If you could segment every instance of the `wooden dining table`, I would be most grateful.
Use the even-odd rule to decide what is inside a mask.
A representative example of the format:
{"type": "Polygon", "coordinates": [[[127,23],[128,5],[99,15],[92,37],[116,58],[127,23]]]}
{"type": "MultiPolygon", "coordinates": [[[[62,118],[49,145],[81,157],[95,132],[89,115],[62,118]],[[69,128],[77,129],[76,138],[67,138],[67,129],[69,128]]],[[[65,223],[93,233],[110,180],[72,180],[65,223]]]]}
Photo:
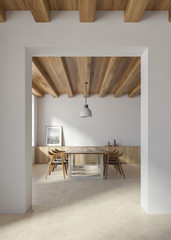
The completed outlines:
{"type": "MultiPolygon", "coordinates": [[[[104,179],[103,178],[103,156],[108,152],[101,148],[85,147],[73,147],[64,152],[68,155],[68,179],[79,179],[84,178],[81,176],[78,177],[72,176],[72,171],[71,160],[73,155],[73,168],[75,168],[75,155],[78,154],[90,154],[88,155],[95,154],[97,156],[96,159],[99,158],[100,160],[100,166],[99,164],[100,170],[100,175],[98,176],[94,176],[94,178],[104,179]]],[[[90,178],[88,175],[87,177],[83,177],[85,178],[83,179],[90,178]]],[[[97,160],[96,163],[97,165],[97,160]]]]}

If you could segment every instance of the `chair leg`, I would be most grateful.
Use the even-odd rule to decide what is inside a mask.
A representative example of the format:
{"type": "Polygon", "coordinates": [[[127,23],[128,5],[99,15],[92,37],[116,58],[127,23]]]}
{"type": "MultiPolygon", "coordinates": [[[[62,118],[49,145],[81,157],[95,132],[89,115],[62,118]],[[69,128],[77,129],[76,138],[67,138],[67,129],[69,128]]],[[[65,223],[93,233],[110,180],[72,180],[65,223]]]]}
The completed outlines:
{"type": "Polygon", "coordinates": [[[50,175],[53,169],[53,167],[52,165],[49,172],[49,176],[50,175]]]}
{"type": "Polygon", "coordinates": [[[65,163],[65,168],[66,174],[67,176],[67,165],[65,163]]]}
{"type": "Polygon", "coordinates": [[[115,167],[118,173],[118,166],[116,164],[115,167]]]}
{"type": "Polygon", "coordinates": [[[62,166],[63,170],[63,175],[65,180],[65,172],[63,164],[62,166]]]}
{"type": "Polygon", "coordinates": [[[52,168],[52,171],[54,171],[55,167],[54,165],[52,168]]]}
{"type": "Polygon", "coordinates": [[[123,176],[125,180],[125,176],[125,175],[121,164],[119,158],[118,160],[118,164],[121,176],[123,176]]]}
{"type": "Polygon", "coordinates": [[[49,172],[51,167],[51,163],[50,163],[47,170],[45,177],[46,180],[47,178],[47,176],[49,172]]]}
{"type": "Polygon", "coordinates": [[[105,175],[106,180],[107,179],[108,169],[109,163],[107,163],[106,166],[105,175]]]}
{"type": "Polygon", "coordinates": [[[119,164],[118,163],[118,169],[121,176],[122,174],[121,169],[119,164]]]}
{"type": "Polygon", "coordinates": [[[65,171],[63,162],[63,158],[62,161],[62,165],[64,180],[65,178],[65,171]]]}
{"type": "Polygon", "coordinates": [[[120,163],[121,169],[121,171],[124,178],[125,180],[125,175],[121,164],[120,163]]]}

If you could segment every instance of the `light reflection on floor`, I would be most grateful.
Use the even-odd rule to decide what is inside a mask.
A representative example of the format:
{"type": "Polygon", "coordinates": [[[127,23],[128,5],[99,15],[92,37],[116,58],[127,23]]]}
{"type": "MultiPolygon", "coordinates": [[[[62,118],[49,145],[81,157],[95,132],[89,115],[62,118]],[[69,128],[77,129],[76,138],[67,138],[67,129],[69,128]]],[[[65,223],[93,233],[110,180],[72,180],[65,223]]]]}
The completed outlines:
{"type": "Polygon", "coordinates": [[[108,180],[92,179],[94,180],[63,180],[62,171],[60,167],[56,170],[45,180],[44,177],[47,169],[47,165],[33,165],[33,207],[26,215],[0,215],[0,239],[5,240],[18,239],[16,240],[31,239],[41,240],[45,239],[74,240],[135,240],[133,239],[142,240],[171,240],[171,215],[147,215],[140,205],[140,180],[139,175],[140,173],[138,165],[124,165],[126,181],[110,166],[108,180]]]}

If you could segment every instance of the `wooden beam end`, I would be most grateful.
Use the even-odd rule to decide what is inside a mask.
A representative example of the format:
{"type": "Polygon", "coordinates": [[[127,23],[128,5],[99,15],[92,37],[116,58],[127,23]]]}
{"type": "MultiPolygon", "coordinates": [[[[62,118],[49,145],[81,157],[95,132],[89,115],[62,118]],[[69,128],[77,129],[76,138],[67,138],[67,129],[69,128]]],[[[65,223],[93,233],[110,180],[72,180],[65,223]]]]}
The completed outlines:
{"type": "Polygon", "coordinates": [[[34,83],[32,81],[32,94],[33,94],[38,97],[41,98],[45,97],[44,96],[44,95],[34,83]]]}
{"type": "Polygon", "coordinates": [[[0,22],[6,22],[6,12],[0,4],[0,22]]]}
{"type": "Polygon", "coordinates": [[[171,22],[171,10],[169,10],[169,22],[171,22]]]}
{"type": "Polygon", "coordinates": [[[97,95],[100,97],[98,98],[104,98],[104,96],[106,95],[102,94],[97,95]]]}
{"type": "Polygon", "coordinates": [[[96,5],[96,1],[98,0],[78,0],[79,12],[80,22],[85,22],[83,23],[90,22],[95,22],[96,5]]]}
{"type": "Polygon", "coordinates": [[[138,22],[140,21],[145,10],[148,2],[148,0],[128,0],[128,2],[125,10],[124,19],[125,22],[138,22]]]}
{"type": "Polygon", "coordinates": [[[56,94],[52,93],[51,94],[53,98],[58,98],[60,96],[58,95],[54,95],[56,94]]]}
{"type": "Polygon", "coordinates": [[[115,98],[117,98],[121,96],[117,93],[114,93],[113,96],[115,98]]]}
{"type": "Polygon", "coordinates": [[[50,22],[50,9],[48,4],[46,0],[30,0],[28,1],[31,12],[35,21],[38,22],[50,22]]]}
{"type": "Polygon", "coordinates": [[[136,86],[135,86],[129,94],[129,96],[128,94],[129,98],[131,98],[135,97],[140,94],[141,88],[141,83],[140,83],[136,86]]]}
{"type": "Polygon", "coordinates": [[[75,96],[73,95],[68,95],[68,98],[73,98],[75,96]]]}

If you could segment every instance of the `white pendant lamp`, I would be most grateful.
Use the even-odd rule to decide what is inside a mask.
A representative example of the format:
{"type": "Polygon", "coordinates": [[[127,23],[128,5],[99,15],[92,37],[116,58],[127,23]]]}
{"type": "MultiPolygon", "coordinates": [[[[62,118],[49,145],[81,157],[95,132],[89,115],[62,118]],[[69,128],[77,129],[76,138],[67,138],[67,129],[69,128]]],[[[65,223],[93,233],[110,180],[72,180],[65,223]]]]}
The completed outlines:
{"type": "MultiPolygon", "coordinates": [[[[85,96],[85,101],[84,108],[81,110],[80,115],[81,118],[92,117],[92,113],[88,106],[87,101],[87,97],[86,98],[85,96]]],[[[86,97],[87,95],[87,86],[88,82],[85,82],[86,93],[86,97]]]]}

